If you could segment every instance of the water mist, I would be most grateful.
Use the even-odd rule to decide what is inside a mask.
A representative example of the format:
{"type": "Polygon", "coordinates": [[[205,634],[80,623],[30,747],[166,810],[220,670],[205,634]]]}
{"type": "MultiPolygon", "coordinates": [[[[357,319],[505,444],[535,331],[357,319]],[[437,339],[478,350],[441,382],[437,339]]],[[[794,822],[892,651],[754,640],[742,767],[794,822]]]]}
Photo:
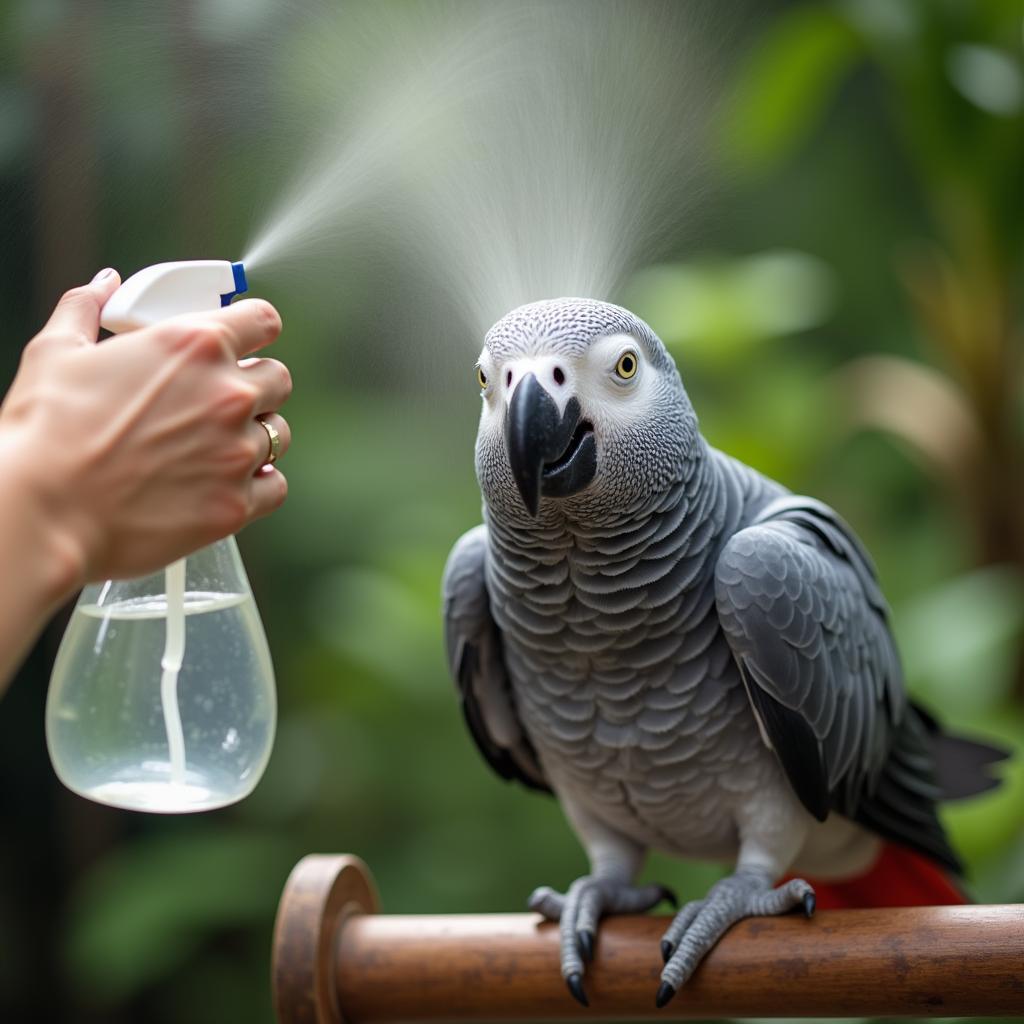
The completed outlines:
{"type": "Polygon", "coordinates": [[[499,8],[492,4],[448,3],[426,6],[412,22],[389,4],[350,8],[335,16],[353,32],[378,28],[362,51],[358,75],[348,63],[338,78],[338,109],[307,160],[254,236],[245,257],[246,265],[282,269],[316,249],[321,256],[344,252],[348,222],[371,207],[376,235],[390,238],[461,312],[475,344],[488,325],[515,304],[565,294],[610,298],[627,273],[661,255],[667,242],[678,237],[699,190],[703,136],[715,93],[714,61],[707,47],[708,28],[699,5],[568,2],[499,8]]]}

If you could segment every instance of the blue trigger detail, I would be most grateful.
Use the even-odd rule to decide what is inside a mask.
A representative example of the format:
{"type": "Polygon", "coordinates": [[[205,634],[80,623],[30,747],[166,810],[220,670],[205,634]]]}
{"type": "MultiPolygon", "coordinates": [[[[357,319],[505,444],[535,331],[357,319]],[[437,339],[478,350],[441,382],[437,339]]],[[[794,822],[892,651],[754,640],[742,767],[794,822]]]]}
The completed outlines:
{"type": "Polygon", "coordinates": [[[248,286],[243,263],[239,261],[231,263],[235,287],[233,291],[226,293],[220,295],[222,307],[228,306],[236,295],[244,293],[248,290],[248,286]]]}

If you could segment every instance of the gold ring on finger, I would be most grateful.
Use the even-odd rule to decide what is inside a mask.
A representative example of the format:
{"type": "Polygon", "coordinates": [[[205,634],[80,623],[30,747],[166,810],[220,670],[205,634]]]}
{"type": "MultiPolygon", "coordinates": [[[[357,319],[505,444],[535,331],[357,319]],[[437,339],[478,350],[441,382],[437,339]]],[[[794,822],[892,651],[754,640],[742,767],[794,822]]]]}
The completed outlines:
{"type": "Polygon", "coordinates": [[[276,462],[280,454],[281,446],[281,441],[280,434],[272,423],[262,417],[257,417],[256,420],[265,430],[267,434],[269,443],[268,453],[264,465],[271,465],[276,462]]]}

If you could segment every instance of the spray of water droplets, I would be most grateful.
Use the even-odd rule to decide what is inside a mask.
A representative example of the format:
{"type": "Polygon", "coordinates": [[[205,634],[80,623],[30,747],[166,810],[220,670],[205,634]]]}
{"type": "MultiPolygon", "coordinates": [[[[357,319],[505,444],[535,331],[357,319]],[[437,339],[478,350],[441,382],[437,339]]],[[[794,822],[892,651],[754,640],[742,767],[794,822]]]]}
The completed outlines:
{"type": "Polygon", "coordinates": [[[453,300],[476,335],[511,307],[535,299],[567,294],[609,298],[626,273],[658,256],[667,240],[677,238],[699,193],[700,156],[715,89],[714,54],[708,51],[709,30],[698,4],[567,0],[553,3],[502,5],[463,2],[425,5],[413,19],[386,3],[346,8],[323,25],[305,66],[319,68],[323,118],[307,158],[256,231],[245,258],[248,265],[271,269],[344,251],[350,222],[373,210],[374,231],[393,237],[453,300]]]}

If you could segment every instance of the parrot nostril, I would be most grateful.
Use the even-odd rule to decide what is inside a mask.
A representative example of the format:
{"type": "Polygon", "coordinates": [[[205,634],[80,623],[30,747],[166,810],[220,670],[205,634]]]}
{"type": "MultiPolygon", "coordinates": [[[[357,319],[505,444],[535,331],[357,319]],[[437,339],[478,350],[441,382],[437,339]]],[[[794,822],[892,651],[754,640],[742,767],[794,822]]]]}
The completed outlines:
{"type": "Polygon", "coordinates": [[[553,371],[553,377],[556,384],[560,386],[565,383],[565,375],[562,369],[556,366],[553,371]]]}
{"type": "Polygon", "coordinates": [[[506,377],[506,386],[510,388],[512,384],[513,375],[511,370],[508,370],[506,377]]]}

